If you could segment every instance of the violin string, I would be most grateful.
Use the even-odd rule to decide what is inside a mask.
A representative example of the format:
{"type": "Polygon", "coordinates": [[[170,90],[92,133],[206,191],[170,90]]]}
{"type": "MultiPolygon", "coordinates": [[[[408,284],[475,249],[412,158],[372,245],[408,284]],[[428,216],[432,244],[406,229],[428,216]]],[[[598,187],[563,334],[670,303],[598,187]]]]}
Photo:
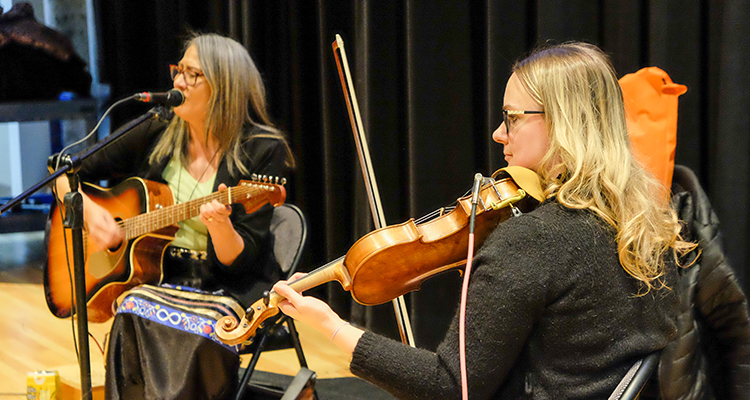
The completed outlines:
{"type": "Polygon", "coordinates": [[[416,225],[417,224],[421,224],[429,221],[438,217],[443,214],[447,214],[455,208],[455,206],[449,206],[441,209],[435,210],[415,220],[416,225]]]}

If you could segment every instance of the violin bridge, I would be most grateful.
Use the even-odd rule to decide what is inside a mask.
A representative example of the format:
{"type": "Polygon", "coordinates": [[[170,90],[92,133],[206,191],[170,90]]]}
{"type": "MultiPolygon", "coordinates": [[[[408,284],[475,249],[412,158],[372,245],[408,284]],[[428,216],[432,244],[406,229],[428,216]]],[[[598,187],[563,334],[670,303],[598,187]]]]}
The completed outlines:
{"type": "Polygon", "coordinates": [[[481,204],[484,210],[485,211],[489,211],[491,207],[488,208],[488,207],[485,202],[484,199],[481,198],[481,196],[479,196],[479,201],[481,204]]]}

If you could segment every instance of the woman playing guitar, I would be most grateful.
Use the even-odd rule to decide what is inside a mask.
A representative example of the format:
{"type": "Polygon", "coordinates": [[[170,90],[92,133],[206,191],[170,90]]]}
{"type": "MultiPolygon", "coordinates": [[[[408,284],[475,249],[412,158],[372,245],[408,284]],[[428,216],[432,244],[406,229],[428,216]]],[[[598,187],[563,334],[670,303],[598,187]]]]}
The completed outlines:
{"type": "MultiPolygon", "coordinates": [[[[184,103],[174,108],[174,117],[167,123],[149,119],[101,152],[86,160],[79,175],[86,181],[137,177],[169,185],[175,204],[184,203],[236,185],[254,175],[285,177],[293,166],[290,149],[281,132],[272,125],[266,109],[264,86],[256,66],[245,48],[234,40],[213,34],[195,35],[187,41],[183,58],[169,69],[175,86],[184,94],[184,103]]],[[[221,398],[234,388],[239,358],[216,343],[186,329],[197,318],[178,321],[180,315],[190,312],[190,302],[203,306],[217,297],[198,292],[177,293],[171,303],[161,298],[165,292],[153,291],[147,296],[122,300],[114,321],[107,354],[106,388],[108,398],[221,398]],[[142,315],[146,308],[152,311],[150,315],[142,315]],[[206,362],[205,357],[214,357],[214,362],[206,362]],[[180,371],[169,375],[164,371],[180,371]],[[157,302],[159,307],[147,308],[157,302]]],[[[163,252],[162,283],[172,284],[171,292],[187,287],[208,292],[221,290],[238,298],[254,299],[280,277],[273,263],[264,262],[266,241],[273,207],[267,204],[250,214],[239,204],[227,205],[214,200],[201,205],[198,216],[181,222],[171,245],[163,252]]],[[[84,220],[90,246],[111,249],[125,245],[123,230],[111,211],[84,195],[84,220]]],[[[65,177],[57,181],[58,197],[69,190],[65,177]]],[[[212,326],[205,325],[199,334],[211,336],[212,326]]]]}

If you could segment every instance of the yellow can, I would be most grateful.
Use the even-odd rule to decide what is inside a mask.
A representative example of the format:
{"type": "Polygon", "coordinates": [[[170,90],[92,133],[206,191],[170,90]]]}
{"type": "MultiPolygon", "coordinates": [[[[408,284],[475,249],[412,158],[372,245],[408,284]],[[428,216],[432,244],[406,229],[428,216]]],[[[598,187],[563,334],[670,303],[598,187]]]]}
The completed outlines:
{"type": "Polygon", "coordinates": [[[61,397],[61,383],[59,373],[56,371],[36,371],[36,372],[27,372],[27,400],[59,400],[61,397]]]}

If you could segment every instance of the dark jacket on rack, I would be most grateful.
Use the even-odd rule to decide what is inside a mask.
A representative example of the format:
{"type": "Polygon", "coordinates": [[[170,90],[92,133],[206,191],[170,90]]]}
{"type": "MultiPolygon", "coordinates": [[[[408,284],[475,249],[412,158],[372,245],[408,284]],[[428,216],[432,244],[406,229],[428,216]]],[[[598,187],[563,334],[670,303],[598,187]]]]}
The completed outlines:
{"type": "Polygon", "coordinates": [[[678,213],[680,219],[686,223],[682,233],[685,240],[699,243],[698,249],[688,256],[688,260],[696,260],[691,266],[680,270],[681,278],[678,290],[681,300],[681,310],[677,321],[678,337],[663,350],[658,371],[660,397],[666,400],[681,399],[750,399],[750,319],[745,295],[722,251],[720,240],[719,222],[697,178],[690,169],[677,165],[674,170],[672,203],[678,213]]]}
{"type": "Polygon", "coordinates": [[[92,77],[85,69],[86,63],[76,52],[70,39],[62,33],[44,25],[35,19],[32,5],[24,2],[14,4],[12,8],[3,14],[4,9],[0,6],[0,98],[1,102],[56,99],[62,91],[70,91],[82,97],[89,97],[92,77]]]}

